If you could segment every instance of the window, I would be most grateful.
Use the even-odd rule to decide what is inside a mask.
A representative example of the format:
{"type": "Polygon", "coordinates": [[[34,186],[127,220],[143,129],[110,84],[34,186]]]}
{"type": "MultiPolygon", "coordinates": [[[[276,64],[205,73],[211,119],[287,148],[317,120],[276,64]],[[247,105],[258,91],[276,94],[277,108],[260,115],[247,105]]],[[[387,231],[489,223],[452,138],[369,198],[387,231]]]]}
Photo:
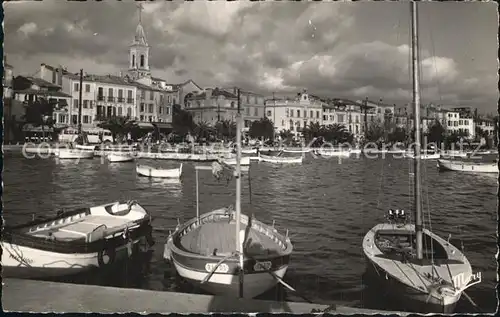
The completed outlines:
{"type": "Polygon", "coordinates": [[[122,107],[118,107],[118,116],[122,116],[122,107]]]}
{"type": "Polygon", "coordinates": [[[132,68],[135,68],[135,59],[136,57],[134,53],[132,56],[132,68]]]}
{"type": "Polygon", "coordinates": [[[86,84],[85,87],[85,92],[90,92],[90,84],[86,84]]]}
{"type": "Polygon", "coordinates": [[[108,95],[109,97],[113,97],[113,90],[114,89],[110,88],[108,90],[108,95]]]}
{"type": "Polygon", "coordinates": [[[145,65],[145,57],[142,53],[140,57],[140,66],[142,69],[145,65]]]}
{"type": "Polygon", "coordinates": [[[59,114],[59,123],[65,123],[65,115],[61,114],[59,114]]]}
{"type": "Polygon", "coordinates": [[[355,127],[355,133],[358,134],[359,132],[359,127],[357,124],[355,127]]]}
{"type": "Polygon", "coordinates": [[[88,107],[88,102],[90,101],[86,100],[83,100],[83,108],[87,109],[88,107]]]}
{"type": "Polygon", "coordinates": [[[167,95],[167,103],[171,103],[171,96],[169,95],[167,95]]]}
{"type": "Polygon", "coordinates": [[[294,111],[293,110],[295,109],[290,109],[290,117],[294,117],[294,111]]]}
{"type": "Polygon", "coordinates": [[[145,105],[146,104],[142,103],[140,105],[140,112],[145,112],[145,105]]]}
{"type": "Polygon", "coordinates": [[[74,91],[78,92],[79,90],[79,83],[74,83],[74,91]]]}
{"type": "Polygon", "coordinates": [[[93,109],[93,101],[91,100],[89,100],[89,108],[92,109],[93,109]]]}
{"type": "Polygon", "coordinates": [[[248,115],[249,117],[250,113],[250,107],[246,107],[246,115],[248,115]]]}
{"type": "Polygon", "coordinates": [[[286,125],[285,124],[285,120],[283,119],[281,123],[282,126],[286,125]]]}
{"type": "Polygon", "coordinates": [[[320,111],[316,111],[316,118],[318,118],[319,120],[320,116],[320,111]]]}
{"type": "Polygon", "coordinates": [[[127,116],[131,117],[132,115],[132,110],[129,106],[127,109],[127,116]]]}
{"type": "Polygon", "coordinates": [[[132,90],[128,90],[127,92],[129,100],[130,99],[134,98],[133,97],[132,90]]]}
{"type": "Polygon", "coordinates": [[[55,84],[56,82],[56,73],[54,70],[52,73],[52,83],[55,84]]]}
{"type": "Polygon", "coordinates": [[[162,114],[163,110],[162,112],[163,108],[163,106],[159,106],[158,111],[159,109],[159,114],[162,114]]]}
{"type": "Polygon", "coordinates": [[[150,91],[150,100],[154,100],[154,91],[150,91]]]}
{"type": "Polygon", "coordinates": [[[85,115],[83,117],[83,122],[84,124],[88,124],[89,122],[89,116],[85,115]]]}
{"type": "Polygon", "coordinates": [[[145,99],[146,91],[145,90],[141,90],[141,99],[145,100],[143,99],[145,99]]]}
{"type": "Polygon", "coordinates": [[[79,100],[77,99],[75,99],[73,100],[74,108],[78,108],[79,106],[79,100]]]}
{"type": "Polygon", "coordinates": [[[254,116],[258,116],[259,115],[258,112],[259,112],[257,107],[255,107],[254,110],[254,116]]]}
{"type": "Polygon", "coordinates": [[[77,124],[78,122],[78,116],[76,115],[72,115],[72,122],[73,124],[77,124]]]}
{"type": "Polygon", "coordinates": [[[148,113],[153,113],[153,104],[149,104],[148,107],[148,113]]]}
{"type": "Polygon", "coordinates": [[[269,117],[272,116],[272,113],[269,109],[267,112],[267,116],[269,117]]]}
{"type": "Polygon", "coordinates": [[[301,115],[300,114],[300,110],[297,110],[297,116],[299,119],[301,115]]]}
{"type": "MultiPolygon", "coordinates": [[[[338,123],[343,123],[344,121],[344,116],[343,114],[339,114],[337,115],[338,123]]],[[[372,119],[374,118],[373,116],[372,119]]]]}
{"type": "Polygon", "coordinates": [[[98,87],[98,99],[99,101],[103,101],[104,99],[103,95],[104,95],[103,91],[103,87],[98,87]]]}
{"type": "Polygon", "coordinates": [[[313,118],[314,114],[313,116],[313,112],[311,109],[310,114],[310,118],[313,118]]]}
{"type": "Polygon", "coordinates": [[[232,109],[233,108],[235,107],[235,103],[233,100],[230,105],[232,109]]]}
{"type": "Polygon", "coordinates": [[[170,107],[166,107],[166,114],[169,115],[170,113],[170,107]]]}

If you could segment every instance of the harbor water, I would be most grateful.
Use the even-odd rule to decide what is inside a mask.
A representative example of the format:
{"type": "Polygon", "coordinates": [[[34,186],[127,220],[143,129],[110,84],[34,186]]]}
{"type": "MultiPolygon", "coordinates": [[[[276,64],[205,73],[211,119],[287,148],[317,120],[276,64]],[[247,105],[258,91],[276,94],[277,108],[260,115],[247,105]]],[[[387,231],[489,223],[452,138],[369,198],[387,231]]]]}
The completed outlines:
{"type": "MultiPolygon", "coordinates": [[[[291,263],[284,280],[316,303],[335,303],[349,306],[379,309],[391,309],[394,305],[379,292],[370,292],[363,279],[365,267],[361,243],[366,232],[383,218],[388,208],[412,210],[412,162],[407,159],[396,159],[389,155],[384,159],[346,158],[319,159],[307,154],[304,163],[300,165],[279,166],[253,162],[249,174],[242,178],[242,211],[268,224],[274,220],[279,231],[283,233],[288,229],[294,248],[291,263]]],[[[31,220],[33,216],[54,215],[58,210],[89,206],[120,200],[136,200],[152,214],[156,245],[144,258],[140,269],[125,269],[111,275],[93,274],[64,281],[122,287],[131,287],[163,291],[202,292],[187,285],[177,277],[174,268],[163,260],[163,244],[176,225],[195,216],[196,212],[195,172],[193,163],[184,163],[184,174],[182,180],[153,180],[135,175],[135,163],[106,163],[99,159],[63,162],[55,159],[26,159],[18,151],[4,153],[3,192],[3,214],[6,224],[11,225],[31,220]]],[[[425,225],[446,239],[450,233],[452,243],[463,248],[474,270],[482,272],[482,282],[470,288],[467,293],[484,312],[496,312],[497,248],[497,174],[483,175],[437,171],[435,160],[423,161],[423,203],[425,225]]],[[[235,182],[230,178],[215,179],[210,173],[200,172],[200,213],[235,204],[235,182]]],[[[259,298],[304,301],[297,294],[277,288],[259,298]]],[[[476,312],[475,308],[462,296],[455,312],[476,312]]],[[[179,166],[179,162],[139,160],[141,163],[170,168],[179,166]]]]}

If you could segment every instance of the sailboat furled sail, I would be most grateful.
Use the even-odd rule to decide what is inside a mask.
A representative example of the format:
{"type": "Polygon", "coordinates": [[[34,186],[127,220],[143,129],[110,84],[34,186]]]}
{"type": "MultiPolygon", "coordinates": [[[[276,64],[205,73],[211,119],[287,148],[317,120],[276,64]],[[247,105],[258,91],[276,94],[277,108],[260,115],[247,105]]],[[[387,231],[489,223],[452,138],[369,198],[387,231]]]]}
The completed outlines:
{"type": "Polygon", "coordinates": [[[417,2],[411,1],[412,21],[412,57],[414,120],[415,128],[414,167],[414,200],[415,224],[408,223],[408,215],[402,210],[389,210],[386,223],[377,224],[365,236],[363,240],[363,249],[368,265],[368,269],[385,290],[406,307],[412,310],[430,312],[452,312],[463,292],[469,287],[481,281],[481,275],[472,273],[471,265],[463,253],[448,241],[440,237],[424,227],[423,222],[421,196],[420,143],[420,113],[418,37],[418,21],[417,2]]]}

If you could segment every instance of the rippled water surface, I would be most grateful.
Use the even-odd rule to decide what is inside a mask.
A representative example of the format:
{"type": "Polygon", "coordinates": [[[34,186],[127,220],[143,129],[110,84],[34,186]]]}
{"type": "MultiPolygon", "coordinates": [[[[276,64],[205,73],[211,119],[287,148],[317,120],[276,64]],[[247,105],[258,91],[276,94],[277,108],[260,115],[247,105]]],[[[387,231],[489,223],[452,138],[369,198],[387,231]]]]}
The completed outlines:
{"type": "MultiPolygon", "coordinates": [[[[409,160],[389,158],[384,159],[348,158],[339,163],[338,159],[314,159],[309,155],[302,165],[279,167],[263,163],[252,163],[250,177],[243,177],[243,213],[255,214],[256,218],[270,224],[274,220],[282,233],[288,229],[295,248],[285,281],[314,301],[372,308],[391,308],[390,303],[376,299],[366,292],[362,279],[365,268],[361,245],[364,234],[381,219],[388,208],[400,208],[411,210],[411,172],[409,160]]],[[[21,154],[6,152],[4,159],[3,183],[4,219],[10,224],[28,221],[34,215],[54,214],[56,210],[87,206],[120,200],[135,199],[152,214],[156,244],[148,259],[147,268],[132,280],[129,273],[114,279],[87,280],[83,282],[104,285],[134,287],[157,290],[199,292],[190,288],[177,278],[174,269],[162,259],[163,245],[170,231],[180,221],[186,221],[196,214],[195,172],[193,163],[186,163],[182,181],[153,180],[136,176],[134,163],[102,163],[100,159],[81,161],[77,164],[49,159],[25,159],[21,154]]],[[[468,293],[483,310],[491,312],[496,310],[497,198],[497,175],[474,175],[451,172],[438,172],[435,161],[425,161],[423,165],[424,182],[423,209],[432,213],[431,229],[445,238],[451,233],[454,244],[459,246],[463,240],[465,252],[475,271],[482,271],[483,282],[469,289],[468,293]]],[[[200,213],[235,203],[235,180],[215,180],[210,173],[200,172],[200,213]]],[[[300,297],[278,288],[262,296],[268,300],[278,297],[293,301],[303,301],[300,297]]],[[[474,307],[463,297],[456,310],[463,312],[475,312],[474,307]]],[[[153,165],[165,167],[176,167],[180,163],[164,161],[143,161],[153,165]]],[[[426,213],[426,226],[430,222],[426,213]]]]}

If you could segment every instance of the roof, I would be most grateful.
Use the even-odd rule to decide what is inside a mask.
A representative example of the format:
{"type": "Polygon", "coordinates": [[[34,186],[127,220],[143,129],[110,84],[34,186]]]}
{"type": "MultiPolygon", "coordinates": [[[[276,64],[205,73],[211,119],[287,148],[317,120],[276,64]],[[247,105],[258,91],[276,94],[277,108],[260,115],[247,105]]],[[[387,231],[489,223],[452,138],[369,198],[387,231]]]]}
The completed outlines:
{"type": "Polygon", "coordinates": [[[136,28],[133,44],[131,45],[137,45],[148,46],[148,45],[145,33],[141,23],[139,23],[136,28]]]}
{"type": "MultiPolygon", "coordinates": [[[[234,94],[225,90],[216,88],[215,87],[212,91],[212,97],[224,96],[226,98],[237,99],[238,97],[234,94]]],[[[206,97],[206,91],[204,91],[198,94],[187,94],[188,98],[193,99],[205,99],[206,97]]]]}
{"type": "Polygon", "coordinates": [[[367,100],[367,102],[374,104],[381,107],[393,107],[396,105],[392,104],[388,104],[381,101],[382,100],[377,101],[367,100]]]}
{"type": "Polygon", "coordinates": [[[21,76],[17,76],[17,78],[19,77],[24,78],[27,80],[40,87],[49,88],[61,88],[61,86],[52,83],[40,78],[31,77],[21,76]]]}
{"type": "Polygon", "coordinates": [[[26,89],[22,90],[15,90],[14,93],[31,94],[40,96],[59,97],[71,98],[71,96],[63,92],[59,91],[36,90],[34,90],[36,89],[26,89]]]}

